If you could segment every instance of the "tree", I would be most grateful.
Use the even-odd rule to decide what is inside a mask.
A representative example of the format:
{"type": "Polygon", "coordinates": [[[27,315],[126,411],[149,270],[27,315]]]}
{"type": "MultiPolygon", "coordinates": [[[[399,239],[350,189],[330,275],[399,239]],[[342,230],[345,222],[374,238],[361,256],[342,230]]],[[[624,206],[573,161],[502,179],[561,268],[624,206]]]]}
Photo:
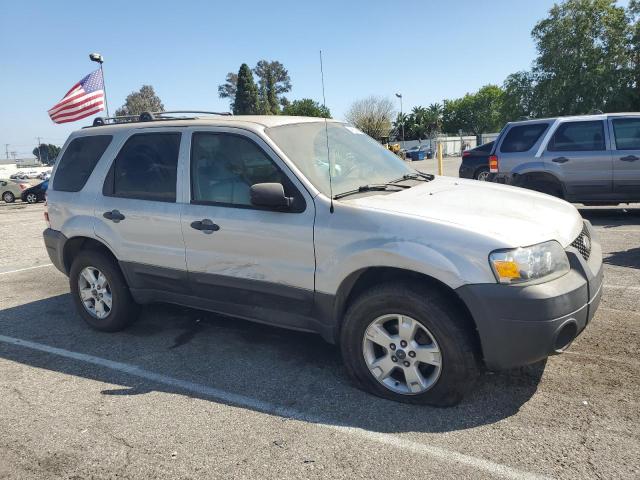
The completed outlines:
{"type": "Polygon", "coordinates": [[[233,103],[236,95],[238,75],[232,72],[229,72],[226,77],[225,83],[218,86],[218,92],[220,98],[229,98],[231,102],[231,110],[233,110],[233,103]]]}
{"type": "Polygon", "coordinates": [[[260,60],[254,68],[253,71],[259,80],[258,82],[261,94],[261,102],[266,105],[266,109],[269,114],[276,114],[280,113],[280,106],[283,98],[283,94],[288,92],[292,89],[290,78],[287,70],[281,62],[275,61],[260,60]]]}
{"type": "Polygon", "coordinates": [[[61,149],[61,148],[55,145],[51,144],[45,144],[43,143],[38,146],[34,148],[32,152],[38,159],[42,163],[46,165],[52,165],[55,161],[61,149]]]}
{"type": "Polygon", "coordinates": [[[237,115],[248,114],[259,114],[258,91],[252,73],[248,65],[243,63],[240,68],[237,77],[237,89],[233,105],[233,113],[237,115]]]}
{"type": "MultiPolygon", "coordinates": [[[[260,60],[253,69],[253,72],[258,79],[257,92],[258,90],[259,104],[258,113],[267,114],[277,114],[289,102],[283,94],[290,91],[292,87],[288,72],[282,63],[275,61],[260,60]]],[[[237,91],[238,74],[229,72],[226,77],[225,83],[218,86],[218,93],[220,98],[227,98],[230,100],[232,111],[237,91]]]]}
{"type": "Polygon", "coordinates": [[[380,140],[384,137],[388,136],[392,126],[391,120],[394,113],[394,108],[393,103],[390,99],[376,96],[369,96],[369,97],[355,101],[351,106],[346,115],[346,120],[376,140],[380,140]]]}
{"type": "Polygon", "coordinates": [[[473,94],[468,93],[461,98],[452,100],[445,100],[442,115],[443,130],[448,133],[453,133],[457,134],[460,130],[477,135],[484,133],[498,131],[503,126],[502,105],[504,93],[502,89],[495,85],[486,85],[473,94]]]}
{"type": "Polygon", "coordinates": [[[536,90],[535,77],[531,71],[522,71],[509,75],[503,83],[503,98],[501,112],[503,122],[514,121],[522,117],[537,117],[540,111],[536,100],[536,90]]]}
{"type": "Polygon", "coordinates": [[[139,115],[144,112],[159,112],[164,111],[164,106],[159,98],[156,94],[153,87],[149,85],[143,85],[138,92],[132,92],[126,97],[124,105],[120,108],[116,110],[116,116],[120,116],[139,115]]]}
{"type": "Polygon", "coordinates": [[[286,115],[299,116],[319,117],[324,118],[332,118],[328,108],[309,98],[305,98],[300,100],[295,100],[291,103],[284,106],[282,113],[286,115]]]}
{"type": "MultiPolygon", "coordinates": [[[[633,77],[633,63],[630,57],[632,50],[632,30],[629,16],[623,7],[617,6],[615,0],[569,0],[553,6],[549,12],[549,17],[538,22],[531,32],[537,47],[538,55],[533,70],[535,77],[536,100],[542,115],[566,115],[587,113],[595,108],[605,111],[629,110],[629,97],[634,86],[633,77]]],[[[630,15],[635,7],[632,3],[630,15]]]]}

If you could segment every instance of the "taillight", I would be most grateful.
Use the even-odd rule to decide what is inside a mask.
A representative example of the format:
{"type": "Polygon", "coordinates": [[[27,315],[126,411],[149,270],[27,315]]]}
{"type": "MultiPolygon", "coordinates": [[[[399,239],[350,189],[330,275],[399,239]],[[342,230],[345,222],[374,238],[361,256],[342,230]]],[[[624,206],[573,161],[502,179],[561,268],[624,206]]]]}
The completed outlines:
{"type": "Polygon", "coordinates": [[[490,156],[489,157],[489,168],[491,173],[497,173],[498,171],[499,165],[498,158],[496,155],[492,155],[490,156]]]}
{"type": "Polygon", "coordinates": [[[467,151],[463,151],[462,156],[463,158],[466,157],[470,156],[471,154],[469,150],[465,150],[467,151]]]}
{"type": "Polygon", "coordinates": [[[28,187],[25,184],[21,183],[17,184],[19,185],[20,190],[22,190],[22,191],[26,189],[28,187]]]}

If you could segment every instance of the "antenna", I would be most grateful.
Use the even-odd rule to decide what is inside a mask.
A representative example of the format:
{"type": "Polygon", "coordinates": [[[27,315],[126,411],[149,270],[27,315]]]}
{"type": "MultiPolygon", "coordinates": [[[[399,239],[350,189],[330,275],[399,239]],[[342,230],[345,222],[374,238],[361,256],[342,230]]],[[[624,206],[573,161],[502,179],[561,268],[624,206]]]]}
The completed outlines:
{"type": "MultiPolygon", "coordinates": [[[[326,141],[327,153],[327,157],[329,169],[329,178],[330,200],[330,213],[334,213],[333,197],[332,186],[332,169],[330,153],[329,145],[328,128],[327,117],[324,118],[325,128],[326,141]]],[[[322,49],[319,53],[320,58],[321,80],[322,86],[323,104],[326,112],[326,103],[324,81],[323,66],[323,62],[322,49]]]]}

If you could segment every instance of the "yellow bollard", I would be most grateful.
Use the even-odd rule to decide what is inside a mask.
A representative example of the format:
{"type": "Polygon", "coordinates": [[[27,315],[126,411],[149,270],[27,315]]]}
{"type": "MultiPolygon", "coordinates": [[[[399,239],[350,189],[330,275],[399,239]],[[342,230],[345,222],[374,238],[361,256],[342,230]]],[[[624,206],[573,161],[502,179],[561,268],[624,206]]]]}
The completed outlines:
{"type": "Polygon", "coordinates": [[[443,154],[442,143],[438,141],[437,147],[437,151],[438,169],[438,173],[439,175],[443,175],[443,154]]]}

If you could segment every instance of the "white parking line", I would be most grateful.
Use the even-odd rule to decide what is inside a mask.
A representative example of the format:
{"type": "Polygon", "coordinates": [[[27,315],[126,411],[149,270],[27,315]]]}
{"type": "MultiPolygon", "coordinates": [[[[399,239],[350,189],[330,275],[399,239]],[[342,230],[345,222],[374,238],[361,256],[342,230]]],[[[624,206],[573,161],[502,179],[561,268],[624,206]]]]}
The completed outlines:
{"type": "Polygon", "coordinates": [[[52,262],[47,264],[45,264],[29,267],[13,270],[2,272],[0,272],[0,275],[2,275],[14,273],[36,269],[51,266],[53,266],[52,262]]]}
{"type": "Polygon", "coordinates": [[[329,419],[307,414],[297,410],[200,384],[183,380],[146,370],[134,365],[118,362],[94,356],[50,346],[17,338],[0,335],[0,342],[18,346],[106,368],[153,382],[177,388],[223,402],[273,415],[275,415],[315,424],[320,427],[334,430],[357,437],[446,462],[473,468],[504,478],[528,480],[548,478],[537,474],[523,471],[484,459],[460,453],[440,447],[427,445],[398,437],[394,435],[369,431],[361,428],[330,424],[329,419]]]}
{"type": "Polygon", "coordinates": [[[619,289],[639,291],[640,291],[640,286],[628,286],[618,285],[604,284],[604,288],[619,289]]]}

